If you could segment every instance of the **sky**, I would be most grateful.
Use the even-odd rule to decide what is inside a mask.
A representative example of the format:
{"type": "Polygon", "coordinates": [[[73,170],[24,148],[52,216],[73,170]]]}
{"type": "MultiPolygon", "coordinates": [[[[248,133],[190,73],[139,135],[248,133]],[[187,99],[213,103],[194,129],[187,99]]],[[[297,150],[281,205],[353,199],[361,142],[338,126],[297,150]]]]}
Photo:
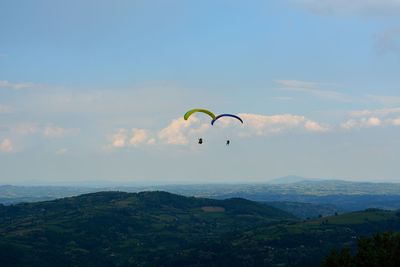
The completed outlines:
{"type": "Polygon", "coordinates": [[[315,178],[381,182],[400,182],[400,0],[338,0],[202,1],[122,0],[118,1],[90,0],[42,0],[30,1],[0,1],[0,184],[38,185],[49,184],[75,184],[105,182],[124,184],[217,183],[263,182],[278,177],[293,175],[315,178]],[[198,113],[185,122],[182,115],[191,108],[206,108],[217,114],[226,113],[237,114],[243,118],[244,125],[233,119],[224,118],[211,127],[209,117],[198,113]],[[196,144],[199,137],[205,141],[202,145],[196,144]],[[225,144],[227,139],[232,140],[229,148],[225,144]]]}

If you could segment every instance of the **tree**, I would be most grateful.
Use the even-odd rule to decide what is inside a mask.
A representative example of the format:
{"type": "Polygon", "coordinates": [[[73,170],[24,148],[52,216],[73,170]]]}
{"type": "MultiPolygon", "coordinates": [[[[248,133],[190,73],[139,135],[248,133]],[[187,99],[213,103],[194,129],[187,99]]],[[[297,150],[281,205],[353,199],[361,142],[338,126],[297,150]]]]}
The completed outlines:
{"type": "Polygon", "coordinates": [[[400,233],[395,234],[393,233],[385,233],[381,234],[377,234],[371,237],[365,237],[359,238],[357,245],[358,247],[356,255],[351,255],[350,249],[347,247],[343,248],[339,253],[335,250],[322,262],[322,266],[327,267],[341,266],[346,267],[393,267],[400,266],[400,244],[400,233]]]}
{"type": "Polygon", "coordinates": [[[355,266],[354,263],[352,256],[348,247],[344,247],[338,254],[336,250],[333,250],[329,256],[325,259],[322,265],[325,267],[339,267],[337,266],[346,267],[351,267],[355,266]]]}

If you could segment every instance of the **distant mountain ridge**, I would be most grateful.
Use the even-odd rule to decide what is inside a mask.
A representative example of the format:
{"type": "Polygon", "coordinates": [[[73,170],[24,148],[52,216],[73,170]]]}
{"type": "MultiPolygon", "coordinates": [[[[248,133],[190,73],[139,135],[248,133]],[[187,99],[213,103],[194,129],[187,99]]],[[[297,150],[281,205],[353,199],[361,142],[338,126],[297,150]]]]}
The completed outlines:
{"type": "Polygon", "coordinates": [[[324,181],[324,179],[308,178],[303,177],[299,176],[292,175],[283,177],[277,178],[275,178],[266,182],[269,184],[289,184],[301,182],[308,181],[324,181]]]}

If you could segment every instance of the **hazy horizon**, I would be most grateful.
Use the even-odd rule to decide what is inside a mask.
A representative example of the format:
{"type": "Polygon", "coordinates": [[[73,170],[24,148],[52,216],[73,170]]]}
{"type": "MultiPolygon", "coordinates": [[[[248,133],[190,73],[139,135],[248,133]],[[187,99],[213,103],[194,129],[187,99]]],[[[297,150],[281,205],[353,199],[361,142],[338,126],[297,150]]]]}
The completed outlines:
{"type": "Polygon", "coordinates": [[[4,182],[0,183],[0,186],[6,186],[47,187],[81,187],[96,188],[119,187],[157,187],[162,186],[191,186],[214,185],[237,185],[246,184],[250,185],[257,184],[280,184],[293,183],[284,179],[296,178],[300,181],[305,181],[322,182],[331,181],[350,182],[369,183],[398,184],[399,182],[395,180],[381,180],[377,181],[371,180],[353,180],[337,178],[319,178],[303,177],[292,175],[282,177],[270,178],[263,180],[250,180],[246,181],[242,180],[223,182],[217,180],[213,181],[199,182],[188,182],[187,180],[179,181],[175,181],[171,180],[167,182],[163,180],[153,180],[149,182],[142,180],[131,181],[127,180],[101,180],[91,179],[79,181],[51,181],[29,180],[14,182],[4,182]]]}

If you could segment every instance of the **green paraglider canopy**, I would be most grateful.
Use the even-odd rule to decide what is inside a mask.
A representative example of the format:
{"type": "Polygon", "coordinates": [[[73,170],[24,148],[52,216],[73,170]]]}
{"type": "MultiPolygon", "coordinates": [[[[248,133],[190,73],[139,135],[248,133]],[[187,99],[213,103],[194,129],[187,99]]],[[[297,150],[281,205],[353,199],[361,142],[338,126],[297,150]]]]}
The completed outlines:
{"type": "Polygon", "coordinates": [[[208,115],[214,120],[216,118],[215,114],[208,110],[204,109],[192,109],[185,113],[184,118],[184,120],[188,120],[189,117],[193,114],[199,112],[204,113],[208,115]]]}

